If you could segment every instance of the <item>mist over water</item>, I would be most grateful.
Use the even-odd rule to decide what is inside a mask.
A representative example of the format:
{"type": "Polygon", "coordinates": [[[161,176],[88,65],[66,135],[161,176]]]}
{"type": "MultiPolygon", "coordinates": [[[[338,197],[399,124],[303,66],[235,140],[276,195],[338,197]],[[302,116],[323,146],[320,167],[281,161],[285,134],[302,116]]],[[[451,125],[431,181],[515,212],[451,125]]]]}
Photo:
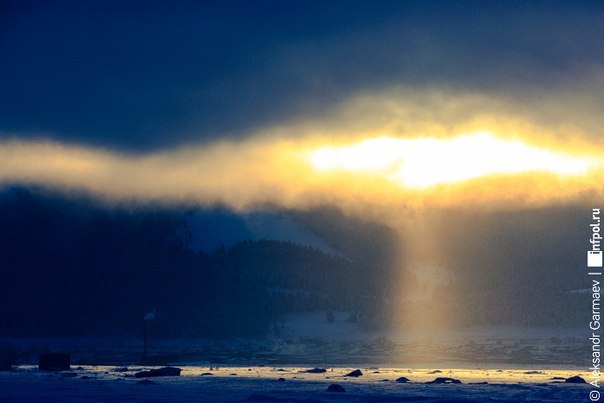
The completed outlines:
{"type": "Polygon", "coordinates": [[[424,329],[435,334],[451,330],[467,330],[470,334],[472,326],[504,325],[525,327],[578,328],[587,318],[582,298],[572,291],[584,288],[585,281],[579,268],[585,253],[585,231],[589,223],[588,209],[582,205],[531,208],[509,211],[482,211],[462,208],[438,209],[423,213],[400,225],[404,247],[401,256],[400,294],[409,300],[401,304],[394,320],[403,329],[424,329]]]}

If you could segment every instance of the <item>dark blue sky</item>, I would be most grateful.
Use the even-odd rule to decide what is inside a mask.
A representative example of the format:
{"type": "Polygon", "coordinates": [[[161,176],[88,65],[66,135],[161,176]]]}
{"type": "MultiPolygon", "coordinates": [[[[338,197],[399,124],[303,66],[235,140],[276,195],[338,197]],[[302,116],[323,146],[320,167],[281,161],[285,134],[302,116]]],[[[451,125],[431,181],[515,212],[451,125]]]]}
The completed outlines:
{"type": "Polygon", "coordinates": [[[346,2],[286,2],[278,1],[230,2],[4,1],[0,9],[0,138],[50,138],[58,141],[132,150],[147,150],[223,137],[237,138],[265,126],[317,113],[357,92],[401,85],[420,87],[434,85],[509,94],[525,86],[550,87],[572,80],[590,66],[603,63],[604,9],[599,2],[406,2],[386,1],[346,2]]]}

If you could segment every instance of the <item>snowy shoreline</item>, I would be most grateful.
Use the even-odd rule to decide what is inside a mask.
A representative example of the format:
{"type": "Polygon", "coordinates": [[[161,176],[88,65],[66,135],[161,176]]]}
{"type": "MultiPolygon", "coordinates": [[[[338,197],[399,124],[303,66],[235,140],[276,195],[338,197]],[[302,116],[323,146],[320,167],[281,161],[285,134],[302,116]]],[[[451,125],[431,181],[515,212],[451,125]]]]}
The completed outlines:
{"type": "Polygon", "coordinates": [[[329,368],[324,373],[307,373],[308,367],[280,367],[236,366],[220,367],[194,366],[179,366],[182,370],[181,376],[161,377],[143,381],[133,376],[136,372],[150,367],[73,366],[71,370],[51,372],[38,370],[36,366],[17,366],[14,370],[0,373],[0,400],[29,401],[80,401],[84,400],[157,401],[341,401],[419,401],[436,402],[448,400],[485,402],[492,401],[514,402],[527,400],[544,401],[582,401],[588,397],[590,385],[564,383],[563,379],[576,375],[587,378],[587,372],[567,369],[501,369],[497,370],[440,368],[399,368],[361,367],[362,375],[357,377],[345,377],[354,367],[329,368]],[[447,377],[459,380],[461,384],[428,384],[438,377],[447,377]],[[344,391],[340,393],[328,392],[327,388],[333,384],[340,385],[344,391]],[[396,382],[401,376],[409,379],[406,383],[396,382]]]}

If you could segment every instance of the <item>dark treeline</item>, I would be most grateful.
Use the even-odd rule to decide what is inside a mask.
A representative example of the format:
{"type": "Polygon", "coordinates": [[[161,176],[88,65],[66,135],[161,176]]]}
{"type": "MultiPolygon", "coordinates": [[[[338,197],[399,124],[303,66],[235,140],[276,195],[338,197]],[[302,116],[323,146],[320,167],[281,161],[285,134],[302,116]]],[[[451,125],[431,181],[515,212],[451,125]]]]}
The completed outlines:
{"type": "Polygon", "coordinates": [[[2,193],[0,199],[0,262],[2,277],[0,284],[0,336],[54,336],[139,335],[144,314],[152,308],[157,312],[154,328],[160,335],[197,337],[252,336],[264,334],[281,314],[298,311],[344,309],[355,312],[362,320],[363,301],[375,299],[381,288],[366,266],[310,248],[279,241],[242,241],[229,248],[220,248],[211,254],[197,253],[190,250],[185,213],[151,208],[130,210],[122,208],[105,209],[82,200],[74,201],[21,189],[11,189],[2,193]]]}

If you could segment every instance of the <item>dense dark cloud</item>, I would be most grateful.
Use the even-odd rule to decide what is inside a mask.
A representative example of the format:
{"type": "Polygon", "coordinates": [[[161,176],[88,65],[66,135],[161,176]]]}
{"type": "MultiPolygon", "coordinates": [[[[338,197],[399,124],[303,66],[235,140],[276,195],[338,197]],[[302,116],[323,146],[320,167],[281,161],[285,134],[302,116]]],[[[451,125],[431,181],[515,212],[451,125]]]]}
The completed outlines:
{"type": "Polygon", "coordinates": [[[549,89],[570,86],[601,70],[604,54],[598,40],[604,35],[604,11],[599,3],[506,2],[498,3],[464,2],[313,2],[300,4],[277,2],[180,2],[174,5],[163,2],[25,2],[5,2],[1,10],[0,37],[0,136],[7,138],[50,138],[60,141],[141,150],[224,137],[238,138],[264,127],[315,114],[358,93],[377,91],[400,85],[417,87],[451,87],[498,96],[504,94],[522,99],[526,88],[549,89]]]}

